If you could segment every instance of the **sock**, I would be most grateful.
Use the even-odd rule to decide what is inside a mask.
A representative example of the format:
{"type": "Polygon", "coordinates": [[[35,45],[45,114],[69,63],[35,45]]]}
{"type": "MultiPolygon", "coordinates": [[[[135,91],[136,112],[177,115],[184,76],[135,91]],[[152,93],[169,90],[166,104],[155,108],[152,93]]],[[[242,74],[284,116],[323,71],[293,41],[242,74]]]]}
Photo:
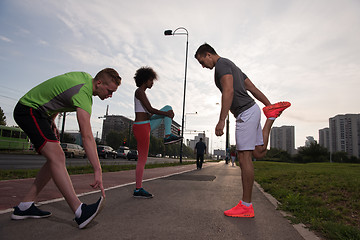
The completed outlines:
{"type": "Polygon", "coordinates": [[[76,219],[77,218],[80,218],[82,213],[82,208],[81,208],[83,204],[82,202],[76,211],[75,214],[76,219]]]}
{"type": "Polygon", "coordinates": [[[249,207],[253,204],[251,203],[249,203],[242,201],[242,205],[247,206],[245,207],[249,207]]]}
{"type": "Polygon", "coordinates": [[[34,202],[20,202],[20,204],[18,206],[21,211],[25,211],[25,210],[29,209],[34,202]]]}

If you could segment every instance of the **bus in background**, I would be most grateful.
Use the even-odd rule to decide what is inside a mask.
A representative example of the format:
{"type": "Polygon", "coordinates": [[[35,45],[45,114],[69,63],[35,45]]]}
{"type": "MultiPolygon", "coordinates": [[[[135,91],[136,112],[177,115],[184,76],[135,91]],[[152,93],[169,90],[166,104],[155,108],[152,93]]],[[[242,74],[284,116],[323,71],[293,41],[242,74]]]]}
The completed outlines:
{"type": "Polygon", "coordinates": [[[0,150],[29,150],[30,146],[30,141],[27,135],[19,128],[15,127],[11,127],[0,125],[0,150]]]}

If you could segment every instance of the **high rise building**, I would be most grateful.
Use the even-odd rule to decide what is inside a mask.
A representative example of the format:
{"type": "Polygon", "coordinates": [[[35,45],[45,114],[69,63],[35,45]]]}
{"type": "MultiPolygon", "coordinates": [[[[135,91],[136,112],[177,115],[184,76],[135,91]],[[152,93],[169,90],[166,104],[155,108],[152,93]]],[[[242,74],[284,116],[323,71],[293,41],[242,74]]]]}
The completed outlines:
{"type": "MultiPolygon", "coordinates": [[[[155,137],[163,139],[165,135],[165,127],[164,123],[161,123],[161,124],[158,128],[151,132],[151,134],[155,137]]],[[[179,136],[180,130],[180,124],[173,120],[172,122],[171,129],[171,133],[177,136],[179,136]]]]}
{"type": "Polygon", "coordinates": [[[340,152],[346,152],[350,156],[360,157],[360,114],[346,114],[342,115],[337,115],[329,119],[330,151],[331,153],[340,152]]]}
{"type": "Polygon", "coordinates": [[[130,119],[126,117],[119,115],[105,115],[104,118],[102,132],[102,137],[101,141],[105,144],[106,144],[106,138],[109,133],[113,131],[116,132],[124,132],[131,133],[132,131],[131,127],[132,129],[133,120],[130,119]]]}
{"type": "Polygon", "coordinates": [[[320,129],[319,132],[319,145],[330,150],[330,132],[328,127],[326,128],[320,129]]]}
{"type": "Polygon", "coordinates": [[[295,152],[295,127],[293,126],[282,126],[280,127],[273,127],[271,131],[270,138],[270,148],[275,148],[283,150],[289,153],[290,154],[294,154],[295,152]]]}
{"type": "MultiPolygon", "coordinates": [[[[106,144],[106,137],[109,133],[113,131],[116,132],[125,132],[130,135],[132,132],[132,128],[133,120],[130,119],[126,117],[119,115],[105,115],[104,118],[102,132],[102,137],[101,141],[105,144],[106,144]]],[[[164,134],[165,130],[164,123],[161,123],[161,124],[158,128],[151,132],[152,135],[158,138],[164,138],[164,134]]],[[[178,136],[179,134],[180,125],[176,122],[173,119],[171,129],[171,133],[178,136]]]]}

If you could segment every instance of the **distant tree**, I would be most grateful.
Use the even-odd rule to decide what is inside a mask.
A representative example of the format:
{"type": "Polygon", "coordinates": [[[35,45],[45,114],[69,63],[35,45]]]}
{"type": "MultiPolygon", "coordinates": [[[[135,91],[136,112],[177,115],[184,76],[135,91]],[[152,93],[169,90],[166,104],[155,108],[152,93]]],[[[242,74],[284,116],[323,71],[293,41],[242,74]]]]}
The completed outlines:
{"type": "Polygon", "coordinates": [[[178,156],[180,152],[179,151],[180,148],[178,144],[177,143],[175,144],[171,144],[165,145],[165,155],[172,156],[178,156]]]}
{"type": "Polygon", "coordinates": [[[150,136],[150,140],[149,151],[149,155],[151,155],[155,156],[157,154],[163,154],[164,152],[164,147],[163,140],[155,137],[151,135],[150,136]]]}
{"type": "Polygon", "coordinates": [[[351,156],[348,161],[348,163],[360,163],[360,159],[354,156],[351,156]]]}
{"type": "Polygon", "coordinates": [[[0,125],[4,125],[5,127],[6,123],[6,117],[2,109],[1,108],[0,106],[0,125]]]}
{"type": "Polygon", "coordinates": [[[189,158],[194,158],[196,157],[194,151],[194,149],[188,146],[184,145],[183,144],[184,150],[184,155],[189,158]]]}
{"type": "Polygon", "coordinates": [[[99,138],[95,138],[96,145],[101,145],[101,139],[99,138]]]}
{"type": "Polygon", "coordinates": [[[111,131],[106,137],[106,144],[110,146],[114,149],[116,150],[120,147],[119,146],[123,145],[124,139],[126,139],[126,135],[124,133],[120,132],[111,131]]]}
{"type": "Polygon", "coordinates": [[[64,132],[63,139],[63,143],[76,143],[76,139],[70,134],[64,132]]]}
{"type": "Polygon", "coordinates": [[[130,136],[129,144],[129,148],[132,149],[137,149],[137,142],[134,135],[132,133],[130,136]]]}
{"type": "Polygon", "coordinates": [[[336,152],[332,154],[332,162],[345,163],[360,163],[360,159],[354,156],[349,156],[346,152],[342,151],[340,152],[336,152]]]}
{"type": "Polygon", "coordinates": [[[265,159],[278,161],[287,162],[292,161],[292,157],[291,156],[288,152],[281,149],[274,148],[270,148],[267,152],[265,157],[263,158],[265,159]]]}
{"type": "Polygon", "coordinates": [[[332,160],[333,162],[337,162],[341,163],[344,162],[348,162],[348,154],[346,152],[340,151],[342,152],[336,152],[332,154],[332,160]]]}
{"type": "Polygon", "coordinates": [[[306,147],[300,147],[298,151],[298,155],[296,159],[299,161],[299,160],[303,162],[324,162],[328,161],[329,157],[329,153],[327,149],[323,147],[316,142],[315,143],[311,143],[310,146],[306,147]]]}

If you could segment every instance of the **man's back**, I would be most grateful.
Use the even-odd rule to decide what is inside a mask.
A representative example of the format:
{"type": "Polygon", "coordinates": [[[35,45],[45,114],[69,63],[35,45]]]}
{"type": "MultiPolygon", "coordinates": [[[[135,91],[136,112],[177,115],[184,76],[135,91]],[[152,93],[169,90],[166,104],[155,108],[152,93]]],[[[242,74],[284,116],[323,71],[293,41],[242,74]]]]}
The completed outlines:
{"type": "Polygon", "coordinates": [[[195,147],[197,150],[197,154],[204,154],[205,150],[206,150],[206,146],[204,142],[201,141],[197,143],[195,147]]]}

